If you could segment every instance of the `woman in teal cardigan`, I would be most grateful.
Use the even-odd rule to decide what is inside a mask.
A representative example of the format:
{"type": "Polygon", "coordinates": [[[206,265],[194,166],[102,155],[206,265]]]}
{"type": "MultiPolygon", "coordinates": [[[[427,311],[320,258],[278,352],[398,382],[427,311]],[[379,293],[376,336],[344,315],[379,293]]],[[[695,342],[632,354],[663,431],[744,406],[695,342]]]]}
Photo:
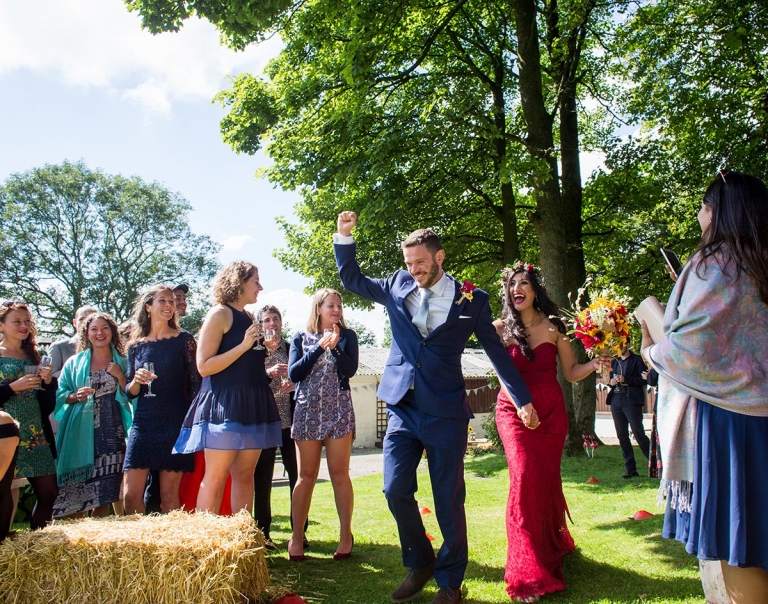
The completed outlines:
{"type": "Polygon", "coordinates": [[[58,450],[57,477],[60,490],[54,509],[54,517],[80,516],[91,510],[92,517],[103,517],[109,513],[109,505],[120,500],[126,440],[132,421],[131,407],[125,394],[127,362],[116,322],[107,313],[94,313],[88,317],[81,331],[76,355],[67,361],[60,376],[54,418],[60,422],[56,440],[58,450]]]}

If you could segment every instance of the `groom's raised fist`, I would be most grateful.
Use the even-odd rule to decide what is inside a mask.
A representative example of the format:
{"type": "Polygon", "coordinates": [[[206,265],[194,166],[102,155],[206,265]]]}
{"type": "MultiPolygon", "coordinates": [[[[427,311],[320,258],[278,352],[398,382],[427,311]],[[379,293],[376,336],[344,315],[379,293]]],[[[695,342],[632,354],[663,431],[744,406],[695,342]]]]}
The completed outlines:
{"type": "Polygon", "coordinates": [[[352,211],[343,211],[338,215],[337,226],[337,232],[343,236],[350,236],[352,229],[356,226],[357,218],[356,213],[352,211]]]}

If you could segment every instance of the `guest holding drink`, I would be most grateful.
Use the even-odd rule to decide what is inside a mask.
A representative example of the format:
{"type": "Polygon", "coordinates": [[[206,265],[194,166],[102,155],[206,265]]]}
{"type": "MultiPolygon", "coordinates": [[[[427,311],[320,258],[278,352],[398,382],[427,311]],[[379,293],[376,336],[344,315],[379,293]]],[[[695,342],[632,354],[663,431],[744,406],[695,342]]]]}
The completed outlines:
{"type": "Polygon", "coordinates": [[[200,377],[195,364],[196,344],[193,336],[178,328],[173,292],[168,286],[160,285],[153,287],[138,298],[133,318],[134,324],[128,351],[127,394],[132,398],[139,397],[135,404],[134,421],[129,437],[125,462],[125,510],[126,514],[145,513],[144,494],[149,470],[160,471],[160,491],[162,512],[166,513],[180,508],[179,485],[182,474],[193,470],[194,462],[191,455],[173,455],[173,447],[185,416],[200,386],[200,377]]]}
{"type": "Polygon", "coordinates": [[[39,366],[41,358],[36,341],[36,327],[27,305],[19,302],[5,302],[0,305],[0,332],[2,339],[0,346],[0,406],[19,423],[20,431],[20,445],[15,476],[26,478],[30,483],[37,498],[32,514],[31,529],[43,528],[52,518],[52,509],[58,493],[54,457],[55,446],[51,440],[50,423],[44,431],[44,423],[54,408],[57,383],[50,365],[44,368],[39,366]]]}
{"type": "Polygon", "coordinates": [[[319,470],[322,447],[326,446],[326,456],[340,523],[340,540],[333,559],[350,558],[354,542],[351,527],[354,497],[349,471],[352,442],[355,430],[355,418],[350,389],[349,379],[355,375],[358,367],[358,343],[356,333],[344,325],[341,294],[331,289],[320,289],[313,296],[311,313],[306,329],[295,333],[291,344],[289,360],[289,379],[297,384],[296,405],[291,435],[298,448],[298,481],[293,492],[292,507],[293,535],[288,544],[289,560],[300,561],[305,559],[303,544],[304,528],[319,470]]]}
{"type": "Polygon", "coordinates": [[[227,477],[232,475],[231,508],[235,513],[242,509],[252,510],[254,494],[254,472],[261,450],[278,446],[282,443],[280,417],[265,369],[265,353],[278,347],[275,342],[266,342],[267,346],[259,349],[255,346],[263,334],[261,327],[243,308],[248,305],[256,303],[261,286],[257,267],[248,262],[232,262],[219,272],[213,288],[215,305],[208,313],[200,330],[196,364],[203,379],[201,389],[186,417],[174,448],[175,453],[205,452],[205,472],[197,498],[197,509],[216,513],[220,509],[227,477]]]}
{"type": "Polygon", "coordinates": [[[7,413],[0,411],[0,544],[8,534],[11,524],[14,505],[11,492],[11,487],[18,453],[19,435],[19,427],[17,422],[7,413]]]}
{"type": "Polygon", "coordinates": [[[108,516],[110,504],[120,501],[120,496],[127,435],[132,423],[132,413],[128,398],[125,393],[127,362],[116,322],[106,313],[96,312],[87,316],[80,331],[76,354],[65,363],[60,376],[54,418],[60,422],[56,440],[58,453],[57,476],[60,489],[54,508],[54,517],[79,516],[90,510],[93,517],[108,516]]]}
{"type": "Polygon", "coordinates": [[[768,520],[764,511],[768,490],[764,462],[768,455],[768,359],[768,190],[760,179],[737,171],[720,171],[705,192],[697,218],[703,233],[699,245],[679,275],[667,305],[663,323],[666,340],[654,344],[644,322],[643,327],[642,357],[658,372],[658,430],[664,457],[662,485],[668,504],[662,535],[683,542],[687,552],[707,561],[720,561],[724,582],[731,604],[768,603],[768,520]]]}
{"type": "MultiPolygon", "coordinates": [[[[276,306],[267,305],[260,310],[257,317],[265,332],[265,340],[274,332],[276,346],[275,350],[267,359],[267,374],[272,380],[270,385],[276,400],[281,420],[282,434],[282,442],[280,446],[282,464],[288,476],[289,486],[289,497],[292,502],[292,494],[298,478],[296,447],[291,435],[291,428],[295,405],[295,386],[288,377],[288,357],[290,344],[282,338],[282,318],[279,310],[276,306]]],[[[254,508],[254,519],[268,541],[270,542],[272,482],[277,448],[262,450],[254,476],[255,499],[254,508]]],[[[305,548],[308,543],[304,537],[305,548]]]]}

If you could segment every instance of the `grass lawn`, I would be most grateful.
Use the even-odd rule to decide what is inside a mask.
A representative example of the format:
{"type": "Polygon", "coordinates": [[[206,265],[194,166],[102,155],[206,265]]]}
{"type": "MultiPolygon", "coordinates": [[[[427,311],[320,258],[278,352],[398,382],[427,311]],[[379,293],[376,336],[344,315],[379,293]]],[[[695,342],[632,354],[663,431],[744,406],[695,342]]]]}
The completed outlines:
{"type": "MultiPolygon", "coordinates": [[[[682,544],[661,538],[662,510],[655,503],[658,479],[622,480],[623,466],[619,447],[600,447],[592,461],[584,457],[564,459],[562,469],[565,494],[574,523],[569,526],[578,548],[564,559],[567,590],[545,597],[542,602],[569,604],[606,603],[705,603],[696,558],[685,553],[682,544]],[[641,508],[655,515],[648,520],[634,521],[628,518],[641,508]],[[595,485],[584,482],[592,475],[601,481],[595,485]]],[[[373,604],[387,604],[391,593],[404,576],[396,528],[381,491],[382,475],[362,477],[353,481],[356,501],[353,526],[356,541],[352,559],[332,561],[338,538],[338,526],[330,483],[317,484],[310,514],[310,560],[299,564],[287,561],[286,543],[289,537],[288,501],[286,488],[273,489],[273,539],[280,549],[269,556],[271,579],[311,602],[373,604]]],[[[469,564],[463,586],[468,604],[508,603],[503,581],[506,546],[504,518],[508,485],[506,463],[502,454],[490,454],[466,460],[469,564]]],[[[425,461],[419,472],[418,504],[435,511],[425,461]]],[[[442,541],[434,513],[425,516],[426,531],[435,537],[435,549],[442,541]]],[[[414,602],[429,603],[437,590],[433,581],[414,602]]]]}

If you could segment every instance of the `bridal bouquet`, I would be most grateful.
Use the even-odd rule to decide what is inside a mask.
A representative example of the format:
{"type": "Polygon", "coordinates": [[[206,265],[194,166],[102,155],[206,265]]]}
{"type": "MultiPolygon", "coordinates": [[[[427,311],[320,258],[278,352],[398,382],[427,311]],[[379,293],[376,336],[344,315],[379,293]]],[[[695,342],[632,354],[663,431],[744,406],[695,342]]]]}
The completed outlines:
{"type": "MultiPolygon", "coordinates": [[[[582,308],[577,300],[572,309],[564,312],[566,324],[570,324],[573,328],[566,333],[573,335],[581,341],[589,356],[613,357],[621,355],[621,349],[626,345],[630,332],[632,317],[626,306],[627,302],[605,290],[601,290],[594,297],[592,302],[587,306],[582,308]]],[[[579,291],[579,299],[586,290],[582,287],[579,291]]]]}

